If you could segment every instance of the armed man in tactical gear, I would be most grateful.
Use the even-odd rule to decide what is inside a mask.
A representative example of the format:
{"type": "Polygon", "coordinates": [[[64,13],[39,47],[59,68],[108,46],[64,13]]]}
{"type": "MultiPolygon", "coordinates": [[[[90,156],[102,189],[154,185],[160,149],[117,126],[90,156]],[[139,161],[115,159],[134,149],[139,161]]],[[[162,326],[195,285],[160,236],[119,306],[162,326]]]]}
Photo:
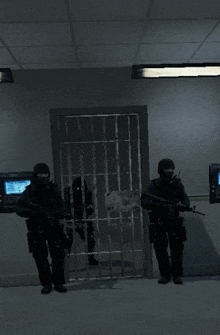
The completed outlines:
{"type": "MultiPolygon", "coordinates": [[[[82,186],[81,177],[77,177],[73,182],[71,187],[69,186],[64,189],[64,198],[68,214],[74,219],[75,226],[76,226],[75,230],[79,235],[81,239],[85,242],[85,227],[87,222],[87,227],[88,249],[89,253],[93,252],[95,246],[95,242],[93,234],[94,230],[93,226],[92,221],[87,221],[88,218],[93,212],[92,196],[92,192],[88,189],[87,184],[84,178],[84,190],[82,190],[82,186]],[[83,199],[83,194],[84,192],[85,199],[83,199]],[[85,221],[86,218],[86,223],[85,221]]],[[[93,255],[88,255],[89,265],[98,265],[98,261],[94,257],[93,255]]]]}
{"type": "Polygon", "coordinates": [[[52,289],[52,282],[54,285],[54,289],[59,292],[66,292],[66,288],[62,285],[65,283],[64,272],[64,264],[66,244],[66,237],[63,231],[63,226],[58,219],[64,219],[66,215],[65,203],[62,198],[59,186],[50,181],[49,182],[50,174],[49,168],[45,163],[40,163],[34,166],[33,178],[30,184],[18,199],[16,212],[19,216],[28,218],[26,221],[28,231],[27,235],[28,239],[29,250],[35,260],[39,275],[40,281],[43,287],[41,293],[46,294],[50,293],[52,289]],[[46,242],[48,242],[49,250],[52,261],[52,273],[51,275],[50,266],[48,260],[48,250],[46,242]]]}
{"type": "Polygon", "coordinates": [[[145,209],[150,210],[149,214],[151,223],[149,227],[150,237],[150,242],[153,243],[157,259],[161,277],[157,282],[165,284],[170,281],[172,276],[175,284],[182,284],[181,278],[183,275],[182,259],[183,255],[184,243],[187,240],[185,227],[183,225],[183,217],[179,217],[179,211],[184,211],[188,209],[190,205],[189,199],[179,178],[173,177],[175,166],[171,159],[162,159],[158,165],[158,173],[160,174],[160,178],[152,180],[145,193],[142,194],[141,199],[141,206],[145,209]],[[155,201],[150,195],[156,196],[171,201],[168,203],[155,201]],[[168,243],[168,239],[171,252],[171,265],[167,251],[168,243]],[[181,205],[177,204],[181,201],[181,205]]]}

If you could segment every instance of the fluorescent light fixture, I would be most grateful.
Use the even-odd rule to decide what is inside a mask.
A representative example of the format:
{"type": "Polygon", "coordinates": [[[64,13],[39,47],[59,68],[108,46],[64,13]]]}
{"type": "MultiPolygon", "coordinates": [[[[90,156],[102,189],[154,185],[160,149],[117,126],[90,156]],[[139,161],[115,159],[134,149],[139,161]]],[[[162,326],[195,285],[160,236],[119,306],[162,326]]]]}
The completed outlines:
{"type": "Polygon", "coordinates": [[[10,68],[0,68],[0,83],[12,83],[14,82],[10,68]]]}
{"type": "Polygon", "coordinates": [[[131,78],[134,79],[157,78],[164,77],[170,78],[173,77],[187,77],[210,76],[220,76],[220,64],[213,63],[191,64],[182,64],[174,65],[170,64],[156,65],[136,65],[132,66],[132,73],[131,78]]]}

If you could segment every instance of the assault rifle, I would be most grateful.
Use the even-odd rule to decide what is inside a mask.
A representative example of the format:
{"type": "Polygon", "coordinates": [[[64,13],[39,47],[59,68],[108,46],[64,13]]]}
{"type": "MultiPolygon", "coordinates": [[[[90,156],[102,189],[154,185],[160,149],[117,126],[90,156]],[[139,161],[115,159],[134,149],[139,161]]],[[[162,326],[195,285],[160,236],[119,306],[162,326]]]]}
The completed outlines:
{"type": "MultiPolygon", "coordinates": [[[[19,198],[17,202],[17,204],[23,204],[27,206],[35,212],[39,212],[38,213],[46,216],[50,223],[51,222],[53,226],[53,218],[59,218],[61,215],[61,218],[65,218],[65,216],[63,212],[58,210],[59,211],[53,211],[47,208],[24,200],[19,198]]],[[[67,230],[67,235],[63,234],[65,235],[65,239],[63,240],[64,244],[64,248],[67,249],[67,254],[68,258],[69,258],[73,241],[72,229],[69,227],[67,230]]]]}
{"type": "Polygon", "coordinates": [[[180,204],[177,204],[177,202],[169,200],[166,200],[158,197],[151,194],[146,194],[147,196],[151,198],[167,204],[176,205],[178,208],[179,209],[183,211],[186,211],[196,213],[204,216],[206,215],[197,211],[195,211],[196,206],[191,207],[187,207],[180,204]]]}
{"type": "Polygon", "coordinates": [[[49,219],[53,217],[57,217],[61,216],[64,217],[64,213],[58,210],[51,210],[45,207],[35,204],[31,202],[29,202],[19,198],[17,202],[17,204],[23,204],[30,208],[31,209],[36,213],[38,213],[47,216],[49,219]]]}

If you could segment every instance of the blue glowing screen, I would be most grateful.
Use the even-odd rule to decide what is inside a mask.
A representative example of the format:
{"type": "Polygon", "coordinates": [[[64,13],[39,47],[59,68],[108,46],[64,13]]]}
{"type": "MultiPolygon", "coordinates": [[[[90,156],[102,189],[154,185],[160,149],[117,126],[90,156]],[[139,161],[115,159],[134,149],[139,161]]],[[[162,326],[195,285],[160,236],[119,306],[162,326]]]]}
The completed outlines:
{"type": "Polygon", "coordinates": [[[5,181],[4,183],[5,191],[6,195],[16,194],[20,194],[24,192],[25,191],[25,187],[31,184],[31,180],[14,180],[10,181],[5,181]]]}

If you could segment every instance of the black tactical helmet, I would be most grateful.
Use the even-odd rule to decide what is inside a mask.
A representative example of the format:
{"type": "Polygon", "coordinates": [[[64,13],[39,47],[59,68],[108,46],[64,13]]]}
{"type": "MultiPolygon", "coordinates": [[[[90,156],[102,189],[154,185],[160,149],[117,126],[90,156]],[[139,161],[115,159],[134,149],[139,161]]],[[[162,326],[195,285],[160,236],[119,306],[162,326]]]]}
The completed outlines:
{"type": "Polygon", "coordinates": [[[170,159],[163,159],[159,162],[158,167],[158,173],[160,174],[163,170],[164,169],[175,169],[175,167],[174,162],[170,159]]]}
{"type": "Polygon", "coordinates": [[[39,163],[35,165],[34,168],[34,173],[35,177],[38,173],[46,174],[47,172],[50,176],[50,171],[48,165],[44,163],[39,163]]]}

